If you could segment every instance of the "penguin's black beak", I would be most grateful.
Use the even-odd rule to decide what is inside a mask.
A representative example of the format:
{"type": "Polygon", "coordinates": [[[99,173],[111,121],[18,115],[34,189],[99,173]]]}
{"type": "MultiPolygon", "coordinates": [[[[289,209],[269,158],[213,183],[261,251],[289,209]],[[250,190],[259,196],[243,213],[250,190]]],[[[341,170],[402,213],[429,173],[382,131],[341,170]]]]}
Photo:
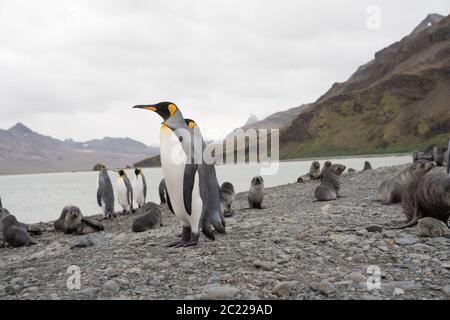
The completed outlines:
{"type": "Polygon", "coordinates": [[[143,109],[144,109],[156,112],[157,111],[157,107],[153,105],[136,105],[132,108],[143,109]]]}

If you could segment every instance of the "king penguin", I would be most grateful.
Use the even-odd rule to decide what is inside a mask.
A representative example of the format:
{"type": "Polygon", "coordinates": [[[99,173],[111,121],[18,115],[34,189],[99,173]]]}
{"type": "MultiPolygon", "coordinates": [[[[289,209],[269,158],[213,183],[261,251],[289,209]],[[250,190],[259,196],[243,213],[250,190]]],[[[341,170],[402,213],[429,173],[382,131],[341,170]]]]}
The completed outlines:
{"type": "Polygon", "coordinates": [[[208,203],[214,199],[207,199],[211,196],[207,191],[211,174],[202,164],[194,160],[194,155],[198,153],[202,154],[202,147],[204,143],[201,137],[193,137],[194,132],[186,123],[181,112],[175,104],[170,102],[163,102],[153,105],[138,105],[133,107],[155,112],[164,119],[160,131],[160,150],[162,170],[173,211],[182,224],[182,239],[174,242],[168,246],[185,247],[197,245],[200,230],[210,239],[215,239],[210,230],[207,226],[213,225],[218,232],[225,233],[225,227],[222,222],[218,211],[212,210],[208,203]]]}
{"type": "Polygon", "coordinates": [[[145,177],[142,172],[143,171],[139,168],[135,168],[135,176],[134,188],[135,198],[139,208],[142,208],[145,204],[147,192],[147,186],[145,177]]]}
{"type": "Polygon", "coordinates": [[[122,206],[123,210],[123,214],[130,213],[128,212],[133,211],[133,190],[130,182],[124,170],[120,170],[116,172],[120,175],[118,176],[116,187],[117,185],[117,191],[118,201],[121,206],[122,206]]]}
{"type": "Polygon", "coordinates": [[[97,199],[98,205],[102,208],[105,218],[110,218],[115,216],[114,205],[115,201],[114,197],[114,193],[111,181],[105,166],[102,165],[98,168],[100,169],[98,182],[99,186],[97,192],[97,199]]]}

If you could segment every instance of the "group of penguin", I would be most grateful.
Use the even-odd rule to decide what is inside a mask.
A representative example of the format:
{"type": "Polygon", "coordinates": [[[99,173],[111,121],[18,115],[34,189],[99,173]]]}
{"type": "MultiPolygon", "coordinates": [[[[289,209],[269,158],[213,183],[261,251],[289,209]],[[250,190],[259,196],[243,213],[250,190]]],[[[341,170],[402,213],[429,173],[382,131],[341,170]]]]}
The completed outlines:
{"type": "MultiPolygon", "coordinates": [[[[118,202],[122,208],[124,214],[127,213],[134,212],[134,208],[133,205],[135,200],[139,208],[143,207],[145,205],[147,193],[147,185],[145,177],[140,168],[135,168],[135,178],[132,184],[124,170],[115,171],[118,175],[116,184],[117,198],[118,202]]],[[[97,193],[97,201],[99,206],[101,207],[106,218],[110,218],[116,216],[114,207],[115,203],[115,199],[111,181],[105,166],[101,165],[99,167],[100,171],[98,183],[99,185],[97,193]]]]}

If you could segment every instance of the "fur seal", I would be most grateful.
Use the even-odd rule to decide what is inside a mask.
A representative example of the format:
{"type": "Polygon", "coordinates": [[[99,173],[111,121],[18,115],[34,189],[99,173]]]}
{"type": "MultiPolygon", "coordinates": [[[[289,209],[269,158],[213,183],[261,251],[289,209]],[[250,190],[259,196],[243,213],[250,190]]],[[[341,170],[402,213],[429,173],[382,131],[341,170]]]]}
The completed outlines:
{"type": "Polygon", "coordinates": [[[315,198],[319,201],[327,201],[334,200],[340,197],[341,175],[345,171],[346,167],[340,164],[336,164],[325,167],[325,170],[322,170],[323,174],[320,185],[316,189],[314,194],[315,198]]]}
{"type": "Polygon", "coordinates": [[[160,208],[155,204],[151,202],[147,202],[140,210],[139,208],[137,212],[142,211],[144,214],[135,220],[132,225],[132,232],[141,232],[149,230],[157,226],[162,226],[161,220],[162,218],[162,214],[160,208]]]}
{"type": "Polygon", "coordinates": [[[372,170],[372,166],[370,162],[369,161],[365,161],[363,169],[363,171],[370,170],[372,170]]]}
{"type": "Polygon", "coordinates": [[[298,178],[297,181],[299,183],[311,180],[316,180],[320,179],[321,175],[320,167],[320,163],[318,161],[314,161],[311,165],[309,173],[306,174],[298,178]]]}
{"type": "Polygon", "coordinates": [[[251,181],[251,186],[248,195],[248,202],[251,209],[262,209],[261,205],[262,205],[263,200],[264,196],[264,179],[260,176],[255,176],[251,181]]]}
{"type": "Polygon", "coordinates": [[[320,179],[322,179],[326,170],[332,165],[332,162],[331,161],[327,161],[325,162],[320,174],[320,179]]]}
{"type": "Polygon", "coordinates": [[[424,175],[431,170],[434,166],[433,162],[425,160],[419,160],[411,165],[407,168],[403,170],[395,176],[382,182],[378,189],[377,194],[377,199],[384,204],[396,203],[401,202],[403,193],[406,188],[412,183],[424,175]]]}
{"type": "Polygon", "coordinates": [[[3,246],[5,242],[14,247],[28,246],[36,244],[30,237],[29,233],[26,230],[21,223],[18,222],[15,216],[11,215],[8,215],[3,218],[2,224],[3,222],[3,246]]]}
{"type": "Polygon", "coordinates": [[[233,202],[235,198],[235,192],[233,184],[229,182],[225,182],[221,185],[220,190],[220,200],[222,207],[224,216],[226,217],[230,217],[234,215],[234,211],[231,207],[233,202]]]}
{"type": "Polygon", "coordinates": [[[80,209],[76,206],[68,205],[63,208],[60,218],[56,221],[54,223],[55,230],[61,231],[67,234],[73,234],[82,235],[104,230],[104,225],[97,221],[83,216],[80,209]]]}
{"type": "Polygon", "coordinates": [[[419,160],[420,158],[420,152],[418,151],[414,151],[412,155],[413,161],[413,163],[419,160]]]}
{"type": "Polygon", "coordinates": [[[403,195],[402,204],[403,211],[407,219],[407,223],[393,229],[401,229],[413,226],[417,224],[419,220],[426,217],[430,217],[442,221],[447,225],[450,214],[450,178],[448,175],[441,173],[429,173],[424,175],[409,185],[406,189],[403,195]]]}

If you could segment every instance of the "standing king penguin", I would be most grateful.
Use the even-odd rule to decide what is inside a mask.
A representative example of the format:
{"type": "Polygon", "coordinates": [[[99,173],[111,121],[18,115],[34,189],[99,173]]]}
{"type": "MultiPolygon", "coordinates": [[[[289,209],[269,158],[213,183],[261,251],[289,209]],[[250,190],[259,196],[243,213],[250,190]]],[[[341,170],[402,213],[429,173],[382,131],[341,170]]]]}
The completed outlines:
{"type": "Polygon", "coordinates": [[[142,172],[143,171],[139,168],[135,168],[135,173],[136,177],[135,179],[134,188],[135,198],[139,208],[141,208],[145,205],[147,192],[147,186],[145,177],[142,172]]]}
{"type": "Polygon", "coordinates": [[[183,115],[175,104],[170,102],[163,102],[153,105],[138,105],[133,107],[155,112],[164,119],[160,131],[160,149],[162,170],[173,211],[182,224],[182,239],[174,242],[168,246],[182,247],[195,246],[198,242],[200,229],[208,239],[215,240],[211,228],[211,224],[220,233],[225,233],[225,228],[220,215],[220,207],[219,192],[214,200],[215,195],[209,191],[211,185],[218,186],[213,165],[204,164],[202,157],[199,162],[194,156],[203,153],[204,142],[201,135],[195,134],[195,130],[187,125],[183,115]],[[217,209],[215,204],[217,201],[217,209]]]}
{"type": "Polygon", "coordinates": [[[98,182],[99,185],[97,193],[97,199],[98,205],[102,208],[105,218],[110,218],[115,216],[114,205],[115,202],[114,193],[111,181],[105,166],[101,165],[99,169],[100,169],[99,177],[98,182]]]}
{"type": "Polygon", "coordinates": [[[128,213],[133,211],[133,190],[130,182],[124,170],[120,170],[116,172],[120,175],[119,176],[117,180],[117,189],[118,201],[120,205],[121,205],[123,209],[123,214],[128,213]]]}

